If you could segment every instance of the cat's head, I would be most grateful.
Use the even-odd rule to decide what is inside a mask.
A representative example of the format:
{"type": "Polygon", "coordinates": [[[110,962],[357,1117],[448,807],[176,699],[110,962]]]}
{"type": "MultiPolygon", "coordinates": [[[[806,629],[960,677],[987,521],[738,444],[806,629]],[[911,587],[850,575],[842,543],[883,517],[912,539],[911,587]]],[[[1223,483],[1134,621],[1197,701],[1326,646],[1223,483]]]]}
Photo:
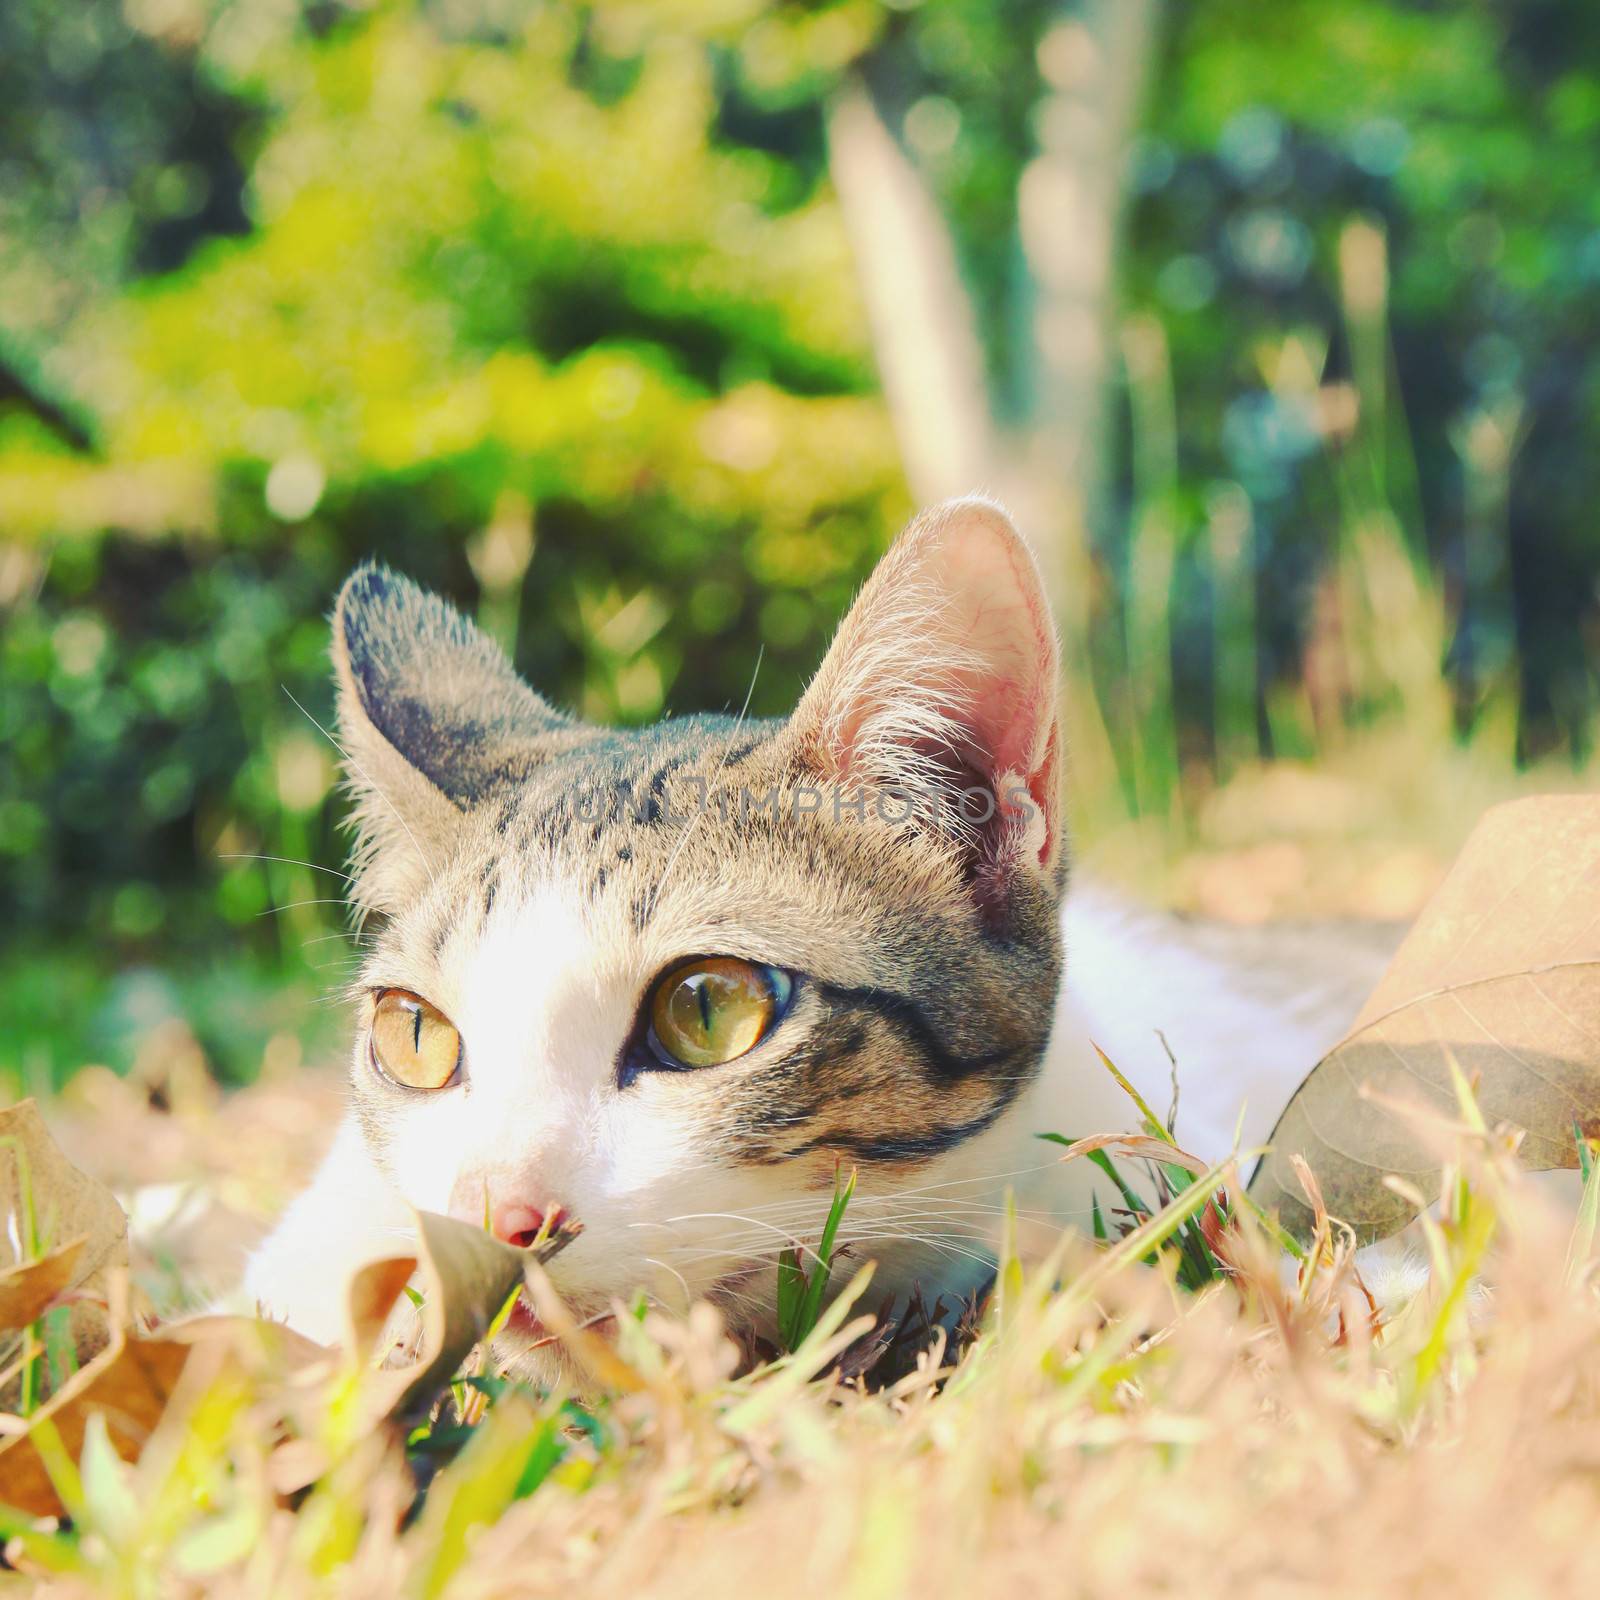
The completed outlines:
{"type": "Polygon", "coordinates": [[[339,596],[334,622],[341,733],[359,833],[352,893],[368,936],[354,1064],[355,1107],[379,1164],[408,1201],[525,1237],[558,1205],[585,1230],[552,1267],[558,1289],[586,1316],[642,1289],[667,1305],[709,1294],[757,1328],[769,1319],[775,1258],[790,1238],[815,1239],[841,1163],[860,1174],[842,1236],[856,1258],[882,1257],[893,1286],[939,1290],[971,1281],[993,1185],[1020,1147],[1005,1118],[1036,1074],[1050,1027],[1060,965],[1057,906],[1064,879],[1055,639],[1033,558],[998,507],[973,499],[944,506],[914,521],[875,570],[791,718],[687,716],[633,732],[584,725],[551,708],[520,680],[497,647],[441,601],[376,566],[357,571],[339,596]]]}

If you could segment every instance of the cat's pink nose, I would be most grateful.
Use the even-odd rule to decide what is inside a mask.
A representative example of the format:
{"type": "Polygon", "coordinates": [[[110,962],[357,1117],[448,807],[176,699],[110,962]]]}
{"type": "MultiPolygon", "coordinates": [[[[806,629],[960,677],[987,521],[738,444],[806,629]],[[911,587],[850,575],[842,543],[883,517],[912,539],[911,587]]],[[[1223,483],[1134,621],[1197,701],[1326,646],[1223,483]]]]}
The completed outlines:
{"type": "Polygon", "coordinates": [[[492,1225],[495,1235],[505,1242],[519,1248],[526,1248],[532,1244],[547,1224],[553,1230],[563,1219],[563,1208],[558,1204],[552,1204],[544,1211],[526,1204],[502,1204],[493,1212],[492,1225]]]}

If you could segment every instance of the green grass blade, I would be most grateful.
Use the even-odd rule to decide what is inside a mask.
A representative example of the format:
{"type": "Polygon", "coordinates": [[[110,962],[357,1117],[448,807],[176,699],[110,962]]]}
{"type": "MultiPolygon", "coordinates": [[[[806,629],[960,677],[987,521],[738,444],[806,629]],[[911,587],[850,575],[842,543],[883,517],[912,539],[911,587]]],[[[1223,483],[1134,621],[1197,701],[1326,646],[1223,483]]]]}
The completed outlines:
{"type": "Polygon", "coordinates": [[[1147,1217],[1152,1214],[1152,1208],[1128,1183],[1104,1150],[1087,1152],[1087,1158],[1109,1178],[1118,1190],[1126,1205],[1136,1216],[1147,1217]]]}
{"type": "Polygon", "coordinates": [[[790,1245],[780,1252],[777,1273],[777,1317],[781,1339],[785,1347],[792,1350],[799,1341],[797,1333],[800,1314],[806,1290],[806,1276],[800,1265],[798,1252],[790,1245]]]}
{"type": "Polygon", "coordinates": [[[817,1251],[817,1257],[808,1276],[799,1314],[799,1336],[794,1342],[796,1346],[808,1336],[818,1321],[831,1271],[832,1256],[839,1228],[854,1192],[857,1175],[853,1168],[842,1184],[836,1179],[835,1192],[817,1251]]]}
{"type": "Polygon", "coordinates": [[[513,1500],[523,1499],[535,1491],[562,1460],[566,1452],[566,1444],[561,1434],[560,1413],[542,1421],[513,1492],[513,1500]]]}
{"type": "Polygon", "coordinates": [[[1095,1286],[1118,1272],[1158,1251],[1191,1219],[1197,1216],[1206,1204],[1222,1187],[1231,1168],[1231,1162],[1213,1167],[1181,1195],[1175,1197],[1160,1211],[1117,1241],[1094,1263],[1093,1267],[1070,1285],[1068,1294],[1075,1297],[1091,1292],[1095,1286]]]}
{"type": "Polygon", "coordinates": [[[1138,1109],[1150,1135],[1176,1148],[1175,1142],[1163,1123],[1133,1085],[1097,1044],[1094,1050],[1102,1064],[1138,1109]]]}
{"type": "MultiPolygon", "coordinates": [[[[1569,1242],[1565,1263],[1565,1278],[1569,1284],[1576,1286],[1591,1256],[1597,1227],[1600,1222],[1600,1163],[1590,1159],[1586,1165],[1580,1205],[1569,1242]]],[[[1580,1141],[1580,1150],[1586,1149],[1586,1141],[1580,1141]]]]}

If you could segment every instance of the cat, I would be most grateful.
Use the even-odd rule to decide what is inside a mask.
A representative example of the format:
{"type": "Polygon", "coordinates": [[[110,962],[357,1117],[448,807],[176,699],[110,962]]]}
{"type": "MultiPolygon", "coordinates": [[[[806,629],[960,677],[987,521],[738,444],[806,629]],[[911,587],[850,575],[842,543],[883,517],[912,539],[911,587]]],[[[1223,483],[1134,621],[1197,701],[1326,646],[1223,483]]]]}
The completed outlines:
{"type": "MultiPolygon", "coordinates": [[[[734,1327],[772,1339],[778,1253],[794,1238],[814,1240],[842,1168],[858,1175],[839,1239],[852,1259],[877,1261],[874,1293],[958,1301],[986,1280],[1009,1194],[1023,1219],[1049,1231],[1089,1222],[1096,1173],[1039,1139],[1132,1128],[1134,1111],[1095,1053],[1099,1044],[1154,1103],[1166,1105],[1175,1056],[1181,1076],[1180,1140],[1208,1159],[1261,1140],[1295,1085],[1352,1016],[1382,954],[1342,961],[1352,980],[1314,1005],[1305,995],[1340,965],[1310,951],[1293,973],[1294,1005],[1253,994],[1270,962],[1234,972],[1166,919],[1069,880],[1055,632],[1034,556],[999,506],[975,497],[927,510],[893,543],[846,616],[821,667],[788,719],[685,715],[634,732],[586,725],[548,705],[520,680],[498,647],[442,601],[378,565],[363,566],[346,581],[332,616],[339,731],[355,816],[350,898],[369,939],[358,987],[349,1109],[318,1174],[249,1264],[245,1288],[265,1312],[324,1342],[340,1335],[343,1281],[361,1259],[394,1251],[413,1207],[451,1213],[524,1244],[560,1215],[583,1225],[550,1274],[575,1316],[597,1324],[639,1292],[673,1310],[710,1298],[734,1327]]],[[[549,1342],[525,1310],[502,1335],[512,1358],[549,1342]]]]}

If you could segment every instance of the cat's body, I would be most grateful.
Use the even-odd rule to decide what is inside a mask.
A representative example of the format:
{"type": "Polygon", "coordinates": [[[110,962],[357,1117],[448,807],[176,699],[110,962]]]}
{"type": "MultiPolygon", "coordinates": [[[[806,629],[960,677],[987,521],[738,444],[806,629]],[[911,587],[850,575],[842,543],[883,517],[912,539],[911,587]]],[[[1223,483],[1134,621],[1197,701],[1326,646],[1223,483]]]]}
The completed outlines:
{"type": "Polygon", "coordinates": [[[770,1333],[778,1250],[817,1231],[841,1163],[860,1173],[842,1236],[853,1257],[877,1259],[879,1288],[959,1295],[984,1278],[1008,1194],[1040,1228],[1087,1222],[1092,1168],[1060,1164],[1039,1133],[1084,1134],[1132,1127],[1131,1107],[1094,1054],[1097,1043],[1159,1107],[1171,1100],[1170,1044],[1181,1084],[1180,1137],[1204,1157],[1260,1140],[1299,1079],[1349,1018],[1380,958],[1371,948],[1276,950],[1283,993],[1261,995],[1264,961],[1235,972],[1173,919],[1137,912],[1092,889],[1066,894],[1053,635],[1032,559],[1000,511],[975,500],[941,508],[916,522],[878,567],[793,718],[686,718],[634,734],[586,727],[555,713],[518,681],[495,648],[436,600],[374,568],[349,581],[334,618],[342,729],[360,832],[351,897],[375,930],[362,979],[351,1111],[320,1174],[252,1263],[246,1286],[265,1308],[315,1337],[336,1337],[349,1267],[396,1244],[413,1206],[480,1220],[520,1242],[558,1207],[585,1228],[552,1267],[556,1286],[580,1316],[596,1319],[639,1290],[672,1307],[705,1295],[753,1332],[770,1333]]]}

